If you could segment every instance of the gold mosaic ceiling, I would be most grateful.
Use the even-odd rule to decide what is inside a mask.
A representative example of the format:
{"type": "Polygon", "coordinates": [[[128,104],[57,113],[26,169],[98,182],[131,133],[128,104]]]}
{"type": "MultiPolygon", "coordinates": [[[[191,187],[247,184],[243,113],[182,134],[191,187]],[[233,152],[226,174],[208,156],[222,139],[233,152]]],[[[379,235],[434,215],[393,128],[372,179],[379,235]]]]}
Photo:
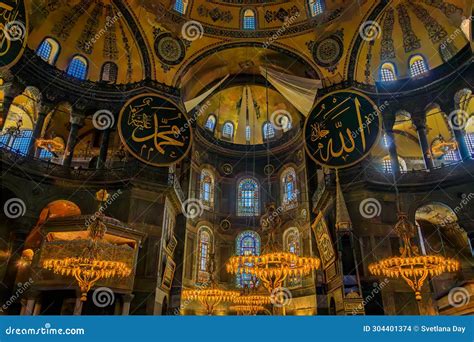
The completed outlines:
{"type": "Polygon", "coordinates": [[[430,69],[445,63],[439,53],[439,45],[454,34],[450,47],[453,56],[468,43],[463,33],[459,34],[463,17],[470,17],[472,0],[394,0],[385,5],[379,0],[352,1],[346,0],[326,0],[323,13],[312,18],[307,1],[279,1],[247,0],[242,4],[235,0],[190,1],[184,16],[173,9],[174,0],[32,0],[27,2],[32,26],[28,44],[31,49],[37,49],[43,39],[49,37],[56,39],[61,47],[55,66],[64,71],[74,55],[81,54],[89,60],[88,78],[93,81],[99,80],[102,64],[107,61],[114,61],[119,67],[118,83],[129,83],[151,78],[168,85],[184,87],[183,80],[193,83],[188,93],[194,95],[226,74],[222,67],[234,72],[239,71],[230,65],[242,65],[250,62],[257,66],[251,70],[246,68],[245,73],[254,73],[258,66],[272,65],[283,59],[298,60],[298,69],[293,64],[279,63],[278,70],[293,73],[298,72],[309,77],[325,79],[329,83],[336,83],[349,78],[364,83],[373,83],[377,76],[381,61],[388,59],[394,63],[401,77],[406,77],[408,56],[419,53],[426,56],[430,69]],[[360,25],[368,20],[375,21],[382,29],[374,43],[358,39],[360,25]],[[247,8],[255,10],[257,21],[257,30],[242,30],[242,11],[247,8]],[[197,39],[184,39],[183,25],[193,21],[202,27],[197,39]],[[227,54],[222,51],[246,47],[246,53],[227,54]],[[393,44],[389,51],[383,48],[393,44]],[[262,56],[273,55],[271,59],[262,56]],[[218,59],[219,54],[226,58],[218,59]]]}

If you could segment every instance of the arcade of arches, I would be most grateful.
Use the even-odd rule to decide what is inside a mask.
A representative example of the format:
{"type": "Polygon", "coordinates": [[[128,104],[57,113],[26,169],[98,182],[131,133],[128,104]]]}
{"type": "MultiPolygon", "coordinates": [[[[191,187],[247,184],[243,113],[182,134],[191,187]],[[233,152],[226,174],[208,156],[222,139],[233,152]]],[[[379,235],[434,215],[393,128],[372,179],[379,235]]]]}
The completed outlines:
{"type": "MultiPolygon", "coordinates": [[[[223,290],[258,291],[261,284],[246,273],[229,274],[224,264],[234,255],[257,255],[263,252],[269,238],[259,220],[271,202],[277,207],[279,226],[273,237],[281,251],[322,259],[321,267],[307,275],[289,278],[283,283],[291,298],[284,308],[285,315],[463,315],[474,314],[474,128],[473,4],[471,0],[325,0],[224,1],[178,0],[25,0],[29,29],[23,56],[12,66],[0,68],[1,157],[0,270],[2,315],[206,315],[199,302],[182,298],[183,289],[204,288],[210,279],[223,290]],[[379,141],[363,161],[338,171],[317,165],[305,152],[303,126],[314,104],[324,95],[340,89],[354,89],[372,99],[381,109],[383,126],[379,141]],[[155,93],[173,101],[190,119],[193,137],[189,154],[169,167],[155,167],[138,161],[123,145],[117,127],[120,111],[128,100],[142,93],[155,93]],[[86,302],[74,279],[40,267],[48,245],[59,251],[85,238],[92,215],[97,216],[96,192],[105,188],[110,196],[100,209],[107,231],[102,238],[126,256],[132,272],[126,277],[99,280],[90,291],[86,302]],[[414,226],[414,241],[421,254],[438,254],[460,261],[459,270],[426,279],[419,302],[403,279],[381,278],[369,273],[369,264],[400,253],[401,240],[393,230],[400,209],[414,226]],[[107,306],[95,305],[94,288],[107,286],[113,298],[107,306]],[[316,219],[325,222],[323,236],[314,229],[316,219]],[[20,215],[5,209],[16,199],[20,215]],[[453,291],[465,297],[462,304],[453,301],[453,291]],[[360,205],[371,200],[374,211],[368,212],[360,205]],[[106,122],[97,122],[97,113],[107,113],[106,122]],[[196,26],[188,32],[184,29],[191,23],[196,26]]],[[[214,315],[234,315],[230,304],[222,302],[214,310],[214,315]]],[[[258,314],[283,314],[270,306],[258,314]]]]}

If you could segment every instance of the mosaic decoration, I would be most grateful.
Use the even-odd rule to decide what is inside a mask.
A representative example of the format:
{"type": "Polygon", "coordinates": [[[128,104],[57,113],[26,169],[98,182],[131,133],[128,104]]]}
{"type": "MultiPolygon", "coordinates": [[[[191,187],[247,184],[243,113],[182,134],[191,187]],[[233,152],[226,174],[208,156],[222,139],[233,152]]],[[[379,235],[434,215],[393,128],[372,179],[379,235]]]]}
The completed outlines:
{"type": "Polygon", "coordinates": [[[365,79],[365,83],[369,83],[373,80],[371,80],[372,70],[371,64],[373,55],[373,49],[375,42],[375,40],[371,40],[369,43],[368,51],[366,57],[365,69],[364,73],[365,79]]]}
{"type": "Polygon", "coordinates": [[[264,17],[267,23],[270,23],[277,20],[284,23],[287,18],[300,16],[299,15],[300,13],[298,7],[294,6],[287,10],[281,8],[277,11],[273,11],[267,10],[264,17]]]}
{"type": "Polygon", "coordinates": [[[320,165],[332,168],[339,168],[348,167],[364,159],[376,144],[380,135],[382,124],[381,114],[375,104],[364,94],[350,90],[341,90],[326,95],[315,106],[305,122],[304,131],[306,151],[313,160],[320,165]]]}
{"type": "Polygon", "coordinates": [[[97,3],[93,9],[90,15],[87,20],[83,30],[79,39],[76,44],[77,48],[87,54],[91,54],[93,50],[95,44],[91,44],[92,39],[97,33],[99,25],[100,18],[102,14],[103,6],[101,3],[97,3]]]}
{"type": "Polygon", "coordinates": [[[397,7],[398,16],[400,25],[403,33],[403,43],[405,52],[407,53],[421,48],[420,40],[415,34],[413,30],[411,25],[411,21],[406,8],[403,4],[399,4],[397,7]]]}
{"type": "Polygon", "coordinates": [[[206,7],[202,5],[200,5],[197,9],[199,16],[204,17],[210,17],[213,22],[222,21],[228,23],[232,21],[233,17],[230,11],[225,11],[221,10],[218,8],[214,8],[210,10],[206,7]]]}
{"type": "Polygon", "coordinates": [[[127,60],[127,73],[126,79],[127,77],[127,82],[131,82],[133,69],[132,68],[132,62],[131,49],[129,41],[124,29],[123,25],[119,20],[119,26],[123,44],[124,44],[124,48],[127,60]]]}
{"type": "Polygon", "coordinates": [[[117,126],[122,143],[126,148],[134,157],[143,162],[158,167],[169,166],[174,164],[184,158],[191,146],[192,136],[191,128],[188,120],[185,114],[173,103],[167,99],[155,94],[143,94],[135,97],[128,101],[121,110],[117,126]]]}
{"type": "Polygon", "coordinates": [[[344,50],[342,38],[342,31],[339,35],[335,34],[316,42],[311,41],[306,44],[308,48],[311,52],[314,60],[317,64],[323,67],[330,68],[334,68],[341,58],[344,50]]]}
{"type": "Polygon", "coordinates": [[[106,8],[106,20],[110,27],[106,31],[104,42],[103,57],[107,59],[116,60],[118,59],[118,52],[116,32],[116,22],[114,19],[117,15],[114,11],[112,6],[108,5],[106,8]]]}
{"type": "Polygon", "coordinates": [[[226,163],[221,166],[221,168],[224,173],[224,174],[229,175],[233,173],[233,168],[231,164],[226,163]]]}
{"type": "Polygon", "coordinates": [[[320,253],[323,269],[327,269],[330,265],[334,263],[335,259],[335,252],[330,235],[329,234],[329,230],[325,220],[321,212],[320,212],[312,225],[312,228],[315,235],[318,249],[320,253]]]}
{"type": "Polygon", "coordinates": [[[26,45],[28,34],[28,17],[26,11],[24,1],[5,2],[1,1],[0,6],[0,68],[9,67],[17,62],[23,54],[26,45]]]}
{"type": "Polygon", "coordinates": [[[393,33],[395,19],[394,18],[394,8],[389,8],[386,12],[383,23],[382,32],[381,51],[381,55],[380,57],[382,61],[387,61],[385,60],[396,58],[395,51],[394,42],[392,37],[393,33]]]}
{"type": "Polygon", "coordinates": [[[423,23],[428,32],[430,39],[433,43],[437,43],[444,39],[447,35],[447,31],[432,17],[426,9],[412,2],[408,2],[410,7],[415,14],[418,19],[423,23]]]}
{"type": "Polygon", "coordinates": [[[186,40],[174,37],[171,33],[163,32],[159,29],[155,29],[154,33],[155,37],[154,50],[160,61],[162,65],[164,71],[170,71],[170,66],[174,66],[180,64],[184,60],[186,52],[186,48],[190,45],[190,42],[186,40]]]}
{"type": "Polygon", "coordinates": [[[450,3],[446,3],[445,1],[441,0],[424,0],[424,3],[430,6],[440,9],[445,15],[445,16],[450,17],[457,14],[457,15],[461,15],[463,14],[463,10],[455,5],[450,3]]]}
{"type": "Polygon", "coordinates": [[[63,16],[63,18],[56,23],[51,32],[60,39],[64,41],[64,40],[68,39],[71,33],[72,29],[75,25],[81,16],[85,13],[92,3],[92,0],[84,0],[71,7],[69,11],[63,16]]]}

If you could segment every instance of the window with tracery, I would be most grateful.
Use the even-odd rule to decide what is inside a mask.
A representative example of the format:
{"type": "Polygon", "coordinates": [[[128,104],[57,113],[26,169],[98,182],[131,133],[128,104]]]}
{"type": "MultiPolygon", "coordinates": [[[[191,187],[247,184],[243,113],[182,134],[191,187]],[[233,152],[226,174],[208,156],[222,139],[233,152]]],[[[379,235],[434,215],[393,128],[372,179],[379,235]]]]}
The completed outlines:
{"type": "MultiPolygon", "coordinates": [[[[248,255],[260,255],[260,236],[256,232],[252,231],[245,231],[237,236],[236,243],[236,254],[241,256],[248,255]]],[[[246,273],[242,273],[238,272],[236,277],[237,287],[252,287],[255,285],[256,279],[253,279],[251,275],[246,273]]]]}
{"type": "Polygon", "coordinates": [[[208,169],[204,169],[201,171],[200,182],[200,199],[203,205],[208,206],[206,207],[212,208],[214,203],[214,177],[211,171],[207,170],[208,169]]]}
{"type": "Polygon", "coordinates": [[[213,246],[212,247],[213,241],[213,236],[211,230],[207,227],[200,227],[198,235],[198,268],[197,283],[206,283],[209,279],[209,259],[212,252],[213,246]]]}
{"type": "Polygon", "coordinates": [[[238,205],[237,212],[238,216],[259,216],[259,188],[257,182],[253,179],[247,178],[240,181],[238,185],[238,197],[237,201],[238,205]]]}
{"type": "Polygon", "coordinates": [[[296,207],[298,203],[297,192],[296,172],[293,167],[288,168],[282,173],[281,177],[282,195],[283,193],[282,201],[283,205],[286,209],[290,209],[296,207]]]}
{"type": "Polygon", "coordinates": [[[71,61],[67,69],[67,74],[78,79],[82,80],[86,79],[88,62],[87,61],[84,57],[80,56],[75,56],[71,61]]]}

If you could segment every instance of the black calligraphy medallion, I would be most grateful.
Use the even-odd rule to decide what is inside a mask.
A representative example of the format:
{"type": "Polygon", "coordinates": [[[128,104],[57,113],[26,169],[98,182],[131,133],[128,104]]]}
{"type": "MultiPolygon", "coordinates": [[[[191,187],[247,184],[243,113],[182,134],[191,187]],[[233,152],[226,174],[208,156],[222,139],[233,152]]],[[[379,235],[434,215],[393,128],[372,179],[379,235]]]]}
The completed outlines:
{"type": "Polygon", "coordinates": [[[334,168],[341,168],[350,166],[364,159],[377,142],[381,131],[382,121],[380,112],[376,105],[364,94],[350,90],[344,90],[331,93],[323,97],[316,105],[306,120],[304,130],[306,151],[314,161],[323,166],[334,168]]]}
{"type": "Polygon", "coordinates": [[[28,21],[24,1],[20,0],[4,0],[0,2],[0,68],[9,67],[16,63],[23,53],[26,46],[28,31],[28,21]]]}
{"type": "Polygon", "coordinates": [[[124,145],[131,154],[142,162],[155,166],[160,167],[172,165],[182,159],[188,152],[191,146],[192,138],[192,130],[186,115],[172,102],[156,94],[143,94],[133,98],[127,102],[121,111],[117,125],[120,137],[124,145]]]}

